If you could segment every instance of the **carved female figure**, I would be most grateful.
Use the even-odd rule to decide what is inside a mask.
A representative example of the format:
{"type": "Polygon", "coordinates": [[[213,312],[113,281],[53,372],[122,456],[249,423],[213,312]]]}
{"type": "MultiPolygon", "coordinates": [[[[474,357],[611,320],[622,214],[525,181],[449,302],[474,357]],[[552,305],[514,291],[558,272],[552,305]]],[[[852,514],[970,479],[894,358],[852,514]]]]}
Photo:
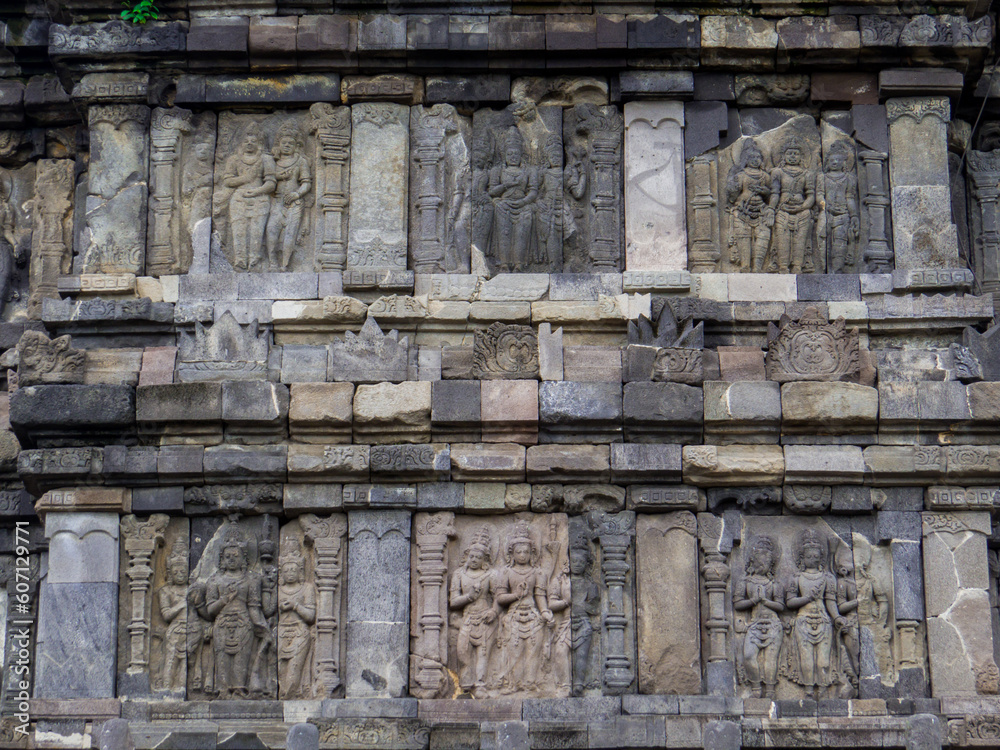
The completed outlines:
{"type": "Polygon", "coordinates": [[[178,538],[166,562],[167,582],[159,589],[157,600],[162,620],[167,624],[163,640],[163,656],[160,688],[168,691],[183,690],[186,680],[186,657],[188,649],[187,607],[188,603],[188,571],[187,550],[182,539],[178,538]]]}
{"type": "Polygon", "coordinates": [[[557,616],[560,612],[566,613],[556,626],[546,649],[549,655],[554,684],[559,690],[569,689],[572,684],[572,616],[571,612],[572,598],[572,585],[570,575],[570,565],[567,560],[563,565],[560,573],[551,577],[547,591],[547,600],[551,611],[557,616]]]}
{"type": "Polygon", "coordinates": [[[263,261],[264,235],[270,207],[270,196],[276,189],[276,168],[273,158],[264,151],[263,135],[256,123],[251,123],[243,132],[237,151],[227,159],[223,175],[223,189],[219,191],[217,199],[220,203],[216,208],[217,214],[224,208],[228,214],[231,243],[230,258],[234,269],[247,271],[258,269],[263,261]]]}
{"type": "Polygon", "coordinates": [[[316,598],[315,587],[305,581],[304,559],[296,549],[280,557],[280,581],[278,599],[278,667],[280,699],[306,699],[312,697],[312,678],[311,669],[313,642],[312,628],[316,618],[316,598]]]}
{"type": "Polygon", "coordinates": [[[763,535],[754,541],[747,560],[743,582],[734,592],[734,609],[738,611],[749,611],[749,622],[744,636],[743,653],[743,663],[747,680],[753,687],[757,697],[774,697],[778,671],[779,657],[784,636],[783,626],[778,613],[784,611],[784,589],[774,576],[777,557],[774,541],[763,535]]]}
{"type": "Polygon", "coordinates": [[[491,162],[489,144],[480,139],[473,143],[471,160],[473,173],[471,193],[473,201],[472,210],[473,237],[472,243],[482,254],[492,256],[493,202],[489,192],[489,183],[493,166],[491,162]]]}
{"type": "Polygon", "coordinates": [[[195,143],[193,150],[194,158],[181,173],[181,183],[182,211],[184,219],[184,226],[189,243],[193,239],[197,223],[210,216],[213,186],[213,174],[212,170],[213,144],[204,138],[195,143]]]}
{"type": "Polygon", "coordinates": [[[794,577],[787,593],[786,607],[797,611],[791,630],[790,679],[805,687],[808,696],[819,700],[820,689],[833,684],[834,627],[843,628],[847,621],[839,614],[837,603],[837,581],[826,568],[827,544],[817,531],[808,528],[799,538],[797,559],[798,574],[794,577]]]}
{"type": "Polygon", "coordinates": [[[312,190],[312,178],[308,162],[303,153],[303,136],[293,122],[287,122],[280,127],[275,138],[274,152],[276,185],[266,229],[268,254],[272,270],[287,271],[294,249],[302,243],[308,230],[308,221],[304,221],[305,196],[312,190]]]}
{"type": "Polygon", "coordinates": [[[462,611],[462,619],[457,638],[457,654],[460,666],[459,685],[464,693],[480,694],[490,686],[491,680],[489,669],[498,628],[498,608],[495,598],[495,585],[489,528],[484,526],[476,534],[464,553],[462,566],[452,575],[449,594],[449,608],[462,611]]]}
{"type": "Polygon", "coordinates": [[[189,616],[187,618],[186,643],[191,689],[211,696],[215,695],[214,684],[214,659],[212,649],[213,628],[206,607],[206,585],[196,582],[191,584],[187,596],[189,616]]]}
{"type": "Polygon", "coordinates": [[[829,272],[840,273],[853,271],[857,263],[856,244],[859,231],[858,190],[857,179],[849,170],[852,165],[852,157],[845,141],[837,141],[831,146],[823,172],[817,177],[817,195],[822,202],[820,237],[820,243],[827,253],[827,267],[829,272]]]}
{"type": "Polygon", "coordinates": [[[546,163],[544,168],[540,170],[538,199],[536,205],[536,223],[537,241],[533,261],[540,264],[548,264],[557,260],[562,249],[563,231],[563,214],[562,187],[563,181],[562,158],[562,147],[559,137],[553,134],[546,142],[543,152],[546,163]]]}
{"type": "Polygon", "coordinates": [[[249,698],[249,677],[254,638],[263,639],[270,636],[261,608],[259,579],[248,571],[248,560],[246,544],[234,526],[225,533],[219,559],[219,571],[209,578],[206,588],[206,611],[213,624],[214,690],[222,698],[249,698]]]}
{"type": "Polygon", "coordinates": [[[848,664],[844,665],[847,681],[843,687],[848,695],[840,697],[853,697],[857,695],[857,685],[859,674],[859,659],[860,653],[858,609],[858,588],[854,580],[854,568],[852,562],[844,555],[837,562],[837,610],[844,622],[837,627],[838,640],[842,640],[848,659],[848,664]]]}
{"type": "Polygon", "coordinates": [[[507,610],[501,618],[500,633],[501,656],[503,661],[502,691],[507,694],[520,690],[530,691],[538,685],[538,670],[541,666],[545,626],[554,622],[554,617],[548,606],[546,576],[538,565],[538,548],[526,522],[516,522],[506,545],[507,564],[498,577],[496,602],[507,610]]]}
{"type": "Polygon", "coordinates": [[[764,167],[764,156],[754,140],[747,140],[742,149],[737,163],[731,168],[726,187],[726,197],[730,213],[729,262],[740,269],[759,273],[763,271],[771,236],[771,227],[774,223],[774,212],[768,204],[771,193],[771,176],[764,167]]]}
{"type": "Polygon", "coordinates": [[[871,571],[872,561],[870,557],[859,561],[856,573],[859,624],[865,626],[871,633],[875,642],[875,650],[881,672],[884,678],[894,681],[896,677],[892,646],[893,629],[890,623],[890,610],[889,595],[882,579],[871,571]]]}
{"type": "Polygon", "coordinates": [[[592,619],[601,613],[601,589],[590,577],[590,567],[593,561],[589,538],[585,535],[578,535],[570,540],[569,559],[569,567],[572,578],[572,660],[573,676],[572,691],[573,695],[581,695],[588,686],[590,657],[595,631],[592,619]]]}
{"type": "Polygon", "coordinates": [[[771,172],[772,183],[769,205],[774,212],[773,254],[764,270],[766,272],[793,273],[814,272],[811,236],[813,224],[812,210],[815,204],[815,172],[809,169],[806,163],[807,156],[798,138],[793,136],[783,146],[779,163],[771,172]]]}
{"type": "Polygon", "coordinates": [[[536,170],[525,163],[523,138],[513,126],[508,130],[503,143],[504,164],[495,166],[490,172],[488,191],[493,203],[493,223],[491,231],[490,255],[498,264],[500,271],[521,271],[528,260],[532,234],[533,208],[538,196],[538,176],[536,170]]]}

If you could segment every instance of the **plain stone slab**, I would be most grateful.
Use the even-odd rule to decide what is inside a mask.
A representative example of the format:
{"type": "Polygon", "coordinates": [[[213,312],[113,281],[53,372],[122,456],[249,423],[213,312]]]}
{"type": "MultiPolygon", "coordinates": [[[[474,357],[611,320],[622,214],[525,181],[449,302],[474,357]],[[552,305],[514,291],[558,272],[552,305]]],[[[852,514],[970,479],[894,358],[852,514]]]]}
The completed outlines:
{"type": "Polygon", "coordinates": [[[583,274],[562,273],[549,275],[549,300],[554,301],[587,300],[598,300],[601,295],[616,296],[622,294],[622,276],[618,274],[583,274]]]}
{"type": "Polygon", "coordinates": [[[850,274],[799,274],[796,279],[797,300],[802,301],[861,301],[861,284],[858,275],[850,274]]]}
{"type": "Polygon", "coordinates": [[[95,583],[43,583],[39,588],[39,603],[34,695],[40,698],[84,699],[89,698],[113,698],[115,694],[115,674],[117,643],[116,617],[112,614],[118,611],[118,579],[113,582],[95,583]],[[65,668],[72,663],[73,669],[65,668]]]}
{"type": "Polygon", "coordinates": [[[48,513],[45,519],[45,534],[49,541],[49,564],[47,580],[49,584],[119,583],[119,519],[116,513],[75,513],[48,513]]]}
{"type": "Polygon", "coordinates": [[[316,299],[318,295],[318,275],[314,273],[293,272],[291,273],[252,273],[238,274],[237,289],[237,298],[243,300],[289,300],[316,299]]]}
{"type": "Polygon", "coordinates": [[[761,274],[739,273],[729,275],[728,285],[730,302],[793,302],[798,300],[797,283],[797,276],[793,274],[761,274]]]}
{"type": "Polygon", "coordinates": [[[319,729],[317,725],[308,723],[299,723],[294,725],[289,729],[286,744],[286,750],[319,750],[319,729]]]}
{"type": "Polygon", "coordinates": [[[137,487],[132,489],[132,512],[139,515],[158,513],[182,514],[184,509],[182,486],[168,486],[166,487],[137,487]]]}
{"type": "Polygon", "coordinates": [[[788,445],[784,447],[785,465],[785,481],[792,483],[834,484],[839,483],[862,484],[865,474],[865,465],[861,446],[838,446],[788,445]]]}
{"type": "Polygon", "coordinates": [[[622,432],[622,385],[620,381],[615,383],[601,382],[542,382],[538,388],[539,410],[539,429],[541,437],[546,437],[553,442],[600,442],[606,440],[612,443],[622,432]]]}
{"type": "Polygon", "coordinates": [[[426,511],[449,510],[458,510],[462,508],[465,494],[462,483],[456,482],[423,482],[417,484],[417,509],[426,511]]]}
{"type": "Polygon", "coordinates": [[[612,482],[643,482],[676,481],[681,479],[682,461],[681,457],[682,449],[680,445],[661,443],[651,444],[615,443],[610,446],[611,452],[612,482]]]}
{"type": "Polygon", "coordinates": [[[679,713],[679,695],[655,695],[627,694],[622,696],[622,709],[624,714],[659,714],[666,715],[679,713]]]}
{"type": "Polygon", "coordinates": [[[622,715],[622,696],[595,696],[593,697],[549,699],[525,699],[522,704],[522,718],[526,721],[592,721],[609,720],[622,715]]]}

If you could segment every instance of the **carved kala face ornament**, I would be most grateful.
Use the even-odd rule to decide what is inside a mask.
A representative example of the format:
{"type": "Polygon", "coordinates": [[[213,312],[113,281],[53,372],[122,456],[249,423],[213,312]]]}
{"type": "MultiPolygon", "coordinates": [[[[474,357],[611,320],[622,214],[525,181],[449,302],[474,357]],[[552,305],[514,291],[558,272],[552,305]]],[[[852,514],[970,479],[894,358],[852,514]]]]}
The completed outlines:
{"type": "Polygon", "coordinates": [[[795,324],[784,314],[776,328],[772,323],[769,328],[766,364],[767,377],[778,382],[858,380],[860,372],[860,353],[858,332],[856,328],[848,332],[843,317],[832,323],[826,322],[816,308],[811,307],[806,309],[801,319],[795,324]]]}

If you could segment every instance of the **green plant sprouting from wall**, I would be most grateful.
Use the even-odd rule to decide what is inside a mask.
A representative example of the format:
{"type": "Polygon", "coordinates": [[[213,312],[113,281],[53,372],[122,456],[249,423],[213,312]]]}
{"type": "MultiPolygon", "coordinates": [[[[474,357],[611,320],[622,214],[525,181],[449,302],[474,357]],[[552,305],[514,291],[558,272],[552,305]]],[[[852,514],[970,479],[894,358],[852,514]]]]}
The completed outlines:
{"type": "Polygon", "coordinates": [[[157,7],[153,4],[153,0],[139,0],[135,5],[131,5],[127,2],[123,3],[126,9],[121,12],[121,17],[125,20],[137,24],[143,24],[151,20],[157,20],[159,16],[157,7]]]}

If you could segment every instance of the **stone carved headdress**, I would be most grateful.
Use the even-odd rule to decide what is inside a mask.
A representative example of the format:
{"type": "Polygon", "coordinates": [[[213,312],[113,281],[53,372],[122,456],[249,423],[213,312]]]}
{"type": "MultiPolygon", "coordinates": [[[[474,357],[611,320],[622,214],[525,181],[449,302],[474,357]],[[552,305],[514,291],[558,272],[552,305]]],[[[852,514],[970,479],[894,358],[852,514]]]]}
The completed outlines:
{"type": "Polygon", "coordinates": [[[809,549],[819,549],[822,566],[826,568],[828,564],[829,547],[826,539],[817,530],[810,528],[802,532],[798,539],[796,559],[797,567],[802,571],[805,552],[809,549]]]}
{"type": "Polygon", "coordinates": [[[288,120],[281,125],[275,134],[272,148],[277,149],[278,145],[283,137],[290,137],[295,141],[296,147],[300,152],[304,146],[303,134],[294,121],[288,120]]]}
{"type": "Polygon", "coordinates": [[[753,540],[745,562],[745,569],[748,574],[756,573],[761,574],[768,574],[773,573],[777,566],[780,550],[771,538],[767,536],[758,536],[753,540]],[[766,570],[756,570],[754,564],[755,553],[758,551],[765,551],[770,553],[770,567],[766,570]]]}
{"type": "Polygon", "coordinates": [[[493,555],[492,539],[490,529],[487,525],[483,525],[476,531],[464,552],[461,564],[465,564],[470,553],[474,551],[479,551],[483,556],[488,566],[492,565],[493,555]]]}
{"type": "Polygon", "coordinates": [[[523,521],[517,521],[513,526],[508,537],[506,547],[506,556],[508,564],[512,561],[512,553],[515,545],[521,543],[528,543],[531,553],[531,563],[535,565],[538,552],[538,547],[527,522],[523,521]]]}
{"type": "Polygon", "coordinates": [[[182,571],[187,577],[188,567],[188,548],[183,537],[179,536],[174,540],[166,560],[166,569],[168,573],[177,570],[182,571]]]}
{"type": "Polygon", "coordinates": [[[248,567],[249,563],[248,545],[239,527],[235,523],[229,522],[223,534],[222,539],[222,543],[219,549],[220,568],[221,566],[221,561],[226,549],[235,548],[241,552],[244,570],[248,567]]]}

